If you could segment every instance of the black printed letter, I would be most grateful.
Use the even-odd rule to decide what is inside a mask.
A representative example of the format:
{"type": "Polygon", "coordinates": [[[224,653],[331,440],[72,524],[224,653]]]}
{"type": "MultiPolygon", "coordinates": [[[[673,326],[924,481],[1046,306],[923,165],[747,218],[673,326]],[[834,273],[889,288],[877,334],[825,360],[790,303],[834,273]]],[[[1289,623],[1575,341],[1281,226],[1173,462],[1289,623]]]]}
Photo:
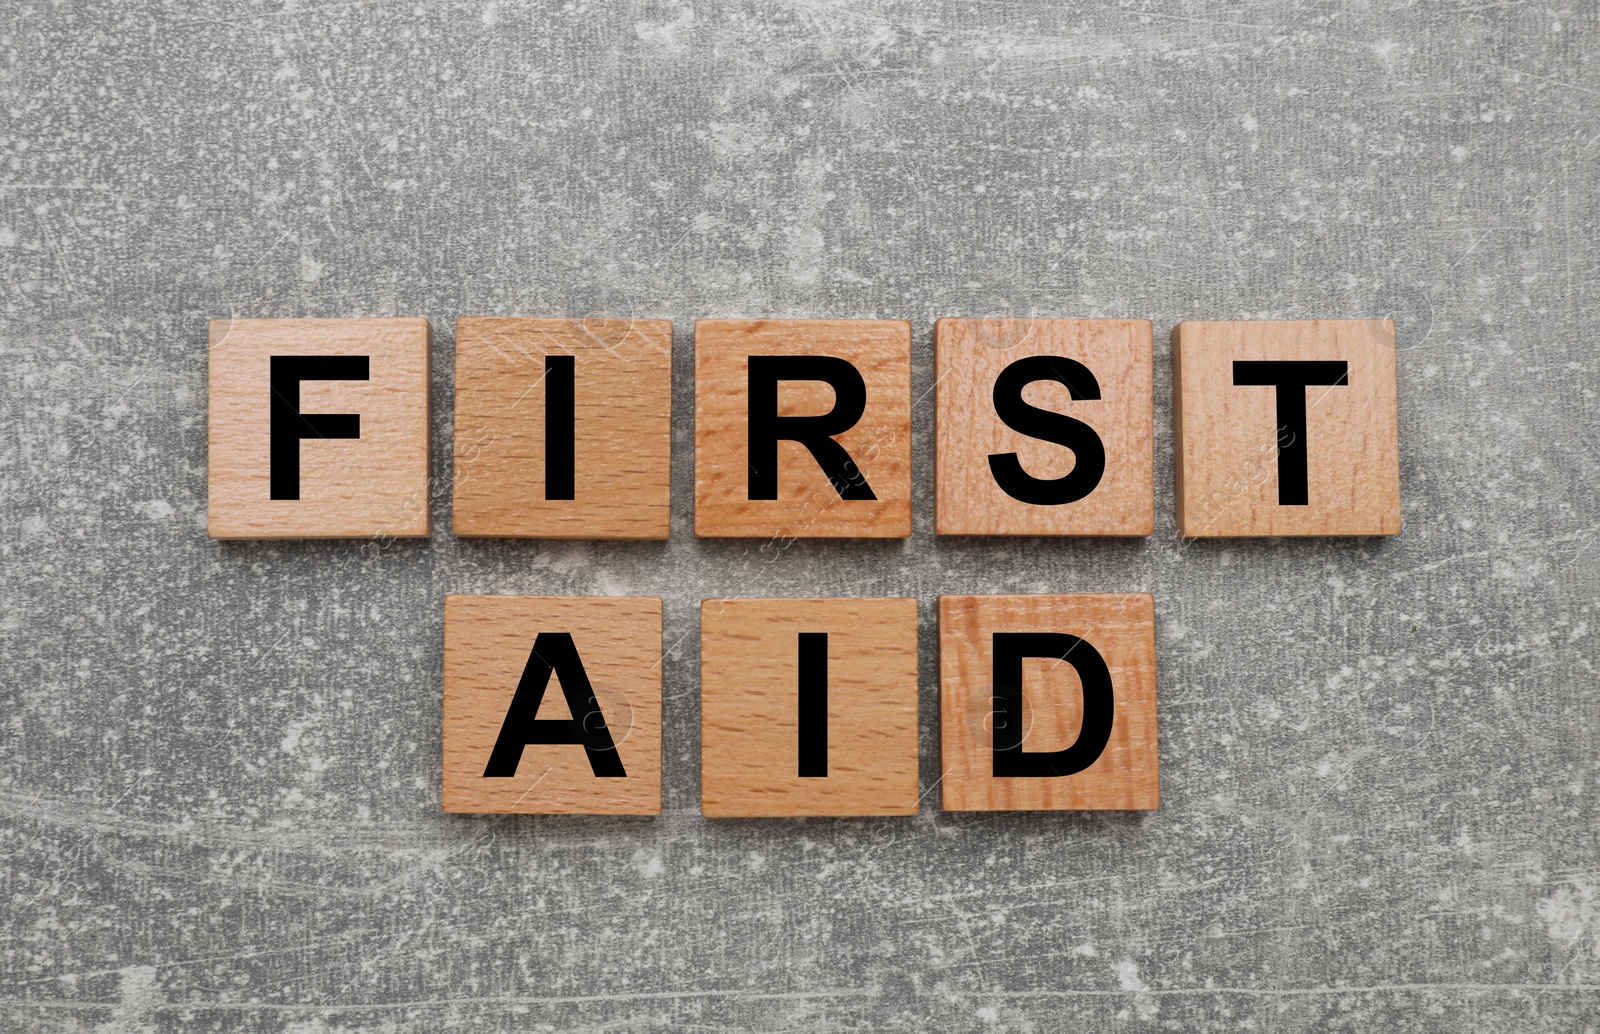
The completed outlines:
{"type": "Polygon", "coordinates": [[[514,777],[525,745],[582,745],[595,777],[625,777],[626,774],[570,633],[544,632],[537,635],[484,773],[485,778],[514,777]],[[553,671],[557,676],[572,717],[568,719],[536,719],[536,715],[553,671]]]}
{"type": "Polygon", "coordinates": [[[358,439],[360,435],[360,414],[304,414],[300,412],[300,382],[304,380],[369,380],[369,356],[318,356],[276,355],[270,357],[269,376],[271,396],[269,410],[269,498],[273,500],[299,500],[300,440],[309,438],[332,439],[358,439]]]}
{"type": "Polygon", "coordinates": [[[1062,633],[995,633],[993,637],[993,777],[1041,777],[1068,776],[1087,769],[1098,759],[1109,741],[1114,717],[1114,698],[1111,676],[1103,658],[1091,644],[1074,635],[1062,633]],[[1081,680],[1083,701],[1082,722],[1077,741],[1059,751],[1033,752],[1023,751],[1023,658],[1055,658],[1073,665],[1081,680]]]}
{"type": "Polygon", "coordinates": [[[826,777],[828,773],[828,632],[798,632],[798,776],[803,777],[826,777]]]}
{"type": "Polygon", "coordinates": [[[797,441],[809,451],[843,500],[872,500],[877,498],[848,452],[832,438],[854,427],[866,408],[866,388],[861,374],[852,364],[836,356],[749,356],[748,361],[748,493],[750,500],[776,500],[778,496],[778,440],[797,441]],[[815,380],[829,383],[835,392],[835,407],[827,414],[803,417],[778,415],[778,382],[782,380],[815,380]]]}
{"type": "Polygon", "coordinates": [[[545,358],[545,498],[549,500],[575,500],[575,356],[551,355],[545,358]]]}
{"type": "Polygon", "coordinates": [[[1071,449],[1076,460],[1071,472],[1057,479],[1041,479],[1025,473],[1015,452],[988,456],[993,478],[1006,493],[1021,502],[1038,505],[1059,505],[1074,502],[1090,494],[1102,479],[1105,465],[1104,445],[1098,434],[1088,425],[1072,417],[1038,408],[1023,400],[1022,391],[1029,383],[1051,379],[1066,386],[1073,400],[1100,400],[1099,385],[1090,370],[1070,358],[1041,355],[1016,360],[1003,370],[993,386],[993,405],[1001,420],[1014,431],[1071,449]]]}
{"type": "Polygon", "coordinates": [[[1347,363],[1343,361],[1234,361],[1234,385],[1239,386],[1276,386],[1279,505],[1308,505],[1308,476],[1306,434],[1306,387],[1312,385],[1348,385],[1347,363]]]}

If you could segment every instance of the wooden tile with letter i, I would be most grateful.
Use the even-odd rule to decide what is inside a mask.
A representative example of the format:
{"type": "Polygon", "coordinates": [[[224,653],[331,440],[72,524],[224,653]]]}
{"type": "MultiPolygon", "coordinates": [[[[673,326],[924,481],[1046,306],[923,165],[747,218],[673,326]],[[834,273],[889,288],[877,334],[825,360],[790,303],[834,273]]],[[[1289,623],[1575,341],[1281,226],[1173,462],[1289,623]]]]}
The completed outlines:
{"type": "Polygon", "coordinates": [[[453,526],[457,536],[606,539],[665,539],[670,520],[670,436],[672,327],[669,320],[597,320],[510,318],[460,318],[456,325],[456,367],[453,526]]]}
{"type": "Polygon", "coordinates": [[[913,599],[720,599],[701,602],[702,813],[709,817],[914,815],[918,809],[918,745],[917,602],[913,599]]]}
{"type": "Polygon", "coordinates": [[[221,319],[210,322],[208,368],[208,533],[218,539],[425,537],[429,534],[429,323],[422,318],[221,319]]]}
{"type": "Polygon", "coordinates": [[[1154,527],[1153,477],[1152,326],[1149,320],[1071,319],[944,319],[937,320],[937,534],[955,535],[1147,536],[1154,527]]]}
{"type": "Polygon", "coordinates": [[[1144,593],[1066,595],[948,596],[940,598],[942,790],[945,811],[1069,810],[1149,810],[1159,808],[1159,790],[1153,597],[1144,593]]]}
{"type": "Polygon", "coordinates": [[[655,815],[661,810],[662,607],[660,599],[615,597],[539,597],[448,595],[445,602],[442,805],[445,812],[474,813],[655,815]]]}
{"type": "Polygon", "coordinates": [[[1173,330],[1174,406],[1178,530],[1189,537],[1266,536],[1366,536],[1398,534],[1401,530],[1395,332],[1390,320],[1182,322],[1173,330]]]}
{"type": "Polygon", "coordinates": [[[695,530],[701,537],[904,538],[911,534],[911,471],[910,324],[885,320],[705,320],[696,322],[695,530]]]}

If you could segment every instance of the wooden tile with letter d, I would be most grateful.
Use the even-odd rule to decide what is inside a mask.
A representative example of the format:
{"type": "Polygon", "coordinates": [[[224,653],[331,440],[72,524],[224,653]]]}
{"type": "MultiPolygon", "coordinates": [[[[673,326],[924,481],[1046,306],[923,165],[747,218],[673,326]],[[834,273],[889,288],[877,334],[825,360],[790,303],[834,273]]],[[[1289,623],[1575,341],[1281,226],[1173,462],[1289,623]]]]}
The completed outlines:
{"type": "Polygon", "coordinates": [[[707,817],[913,815],[918,809],[918,739],[917,602],[913,599],[714,599],[701,602],[702,811],[707,817]]]}
{"type": "Polygon", "coordinates": [[[551,814],[556,813],[654,815],[661,811],[662,604],[658,598],[535,597],[450,595],[445,603],[443,734],[443,808],[446,812],[551,814]]]}
{"type": "Polygon", "coordinates": [[[1078,595],[950,596],[940,598],[941,714],[943,808],[953,811],[1049,810],[1145,810],[1159,808],[1159,794],[1153,597],[1144,593],[1078,595]]]}

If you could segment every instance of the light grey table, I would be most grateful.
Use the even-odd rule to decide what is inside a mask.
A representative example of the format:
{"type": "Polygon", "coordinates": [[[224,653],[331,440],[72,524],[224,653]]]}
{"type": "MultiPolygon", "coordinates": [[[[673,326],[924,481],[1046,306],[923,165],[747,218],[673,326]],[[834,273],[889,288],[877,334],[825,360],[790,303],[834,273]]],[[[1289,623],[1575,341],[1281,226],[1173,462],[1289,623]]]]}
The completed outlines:
{"type": "Polygon", "coordinates": [[[1584,1030],[1600,1025],[1600,650],[1595,311],[1600,14],[1592,4],[832,3],[29,3],[0,3],[0,669],[0,1027],[8,1031],[1015,1030],[1584,1030]],[[205,538],[205,321],[220,315],[394,315],[433,319],[435,469],[449,475],[454,316],[464,314],[664,316],[677,319],[674,536],[662,545],[463,542],[449,535],[447,480],[435,490],[431,542],[220,544],[205,538]],[[698,817],[697,600],[706,595],[907,594],[923,601],[923,785],[938,780],[933,602],[940,592],[1152,590],[1158,602],[1163,810],[1152,815],[944,815],[933,803],[904,821],[710,822],[698,817]],[[1179,543],[1173,526],[1168,330],[1180,318],[1367,317],[1398,321],[1405,533],[1395,540],[1179,543]],[[916,534],[906,543],[799,542],[782,551],[692,538],[691,319],[709,314],[912,318],[916,335],[916,534]],[[658,594],[667,600],[665,812],[658,820],[463,818],[438,814],[441,611],[445,593],[658,594]],[[938,315],[1151,316],[1157,325],[1157,532],[1144,541],[937,540],[932,536],[932,320],[938,315]]]}

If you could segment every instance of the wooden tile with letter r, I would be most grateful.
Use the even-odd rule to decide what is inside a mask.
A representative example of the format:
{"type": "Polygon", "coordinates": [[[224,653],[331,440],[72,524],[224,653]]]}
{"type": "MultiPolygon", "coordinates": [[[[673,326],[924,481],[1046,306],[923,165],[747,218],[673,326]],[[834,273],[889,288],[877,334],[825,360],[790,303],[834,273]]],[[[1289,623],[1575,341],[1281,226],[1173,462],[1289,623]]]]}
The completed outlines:
{"type": "Polygon", "coordinates": [[[702,813],[709,817],[912,815],[918,810],[918,745],[917,602],[913,599],[714,599],[701,602],[702,813]]]}
{"type": "Polygon", "coordinates": [[[1075,319],[944,319],[937,320],[937,532],[942,535],[1139,536],[1152,534],[1154,522],[1153,476],[1152,326],[1149,320],[1075,319]]]}
{"type": "Polygon", "coordinates": [[[1144,593],[1064,595],[948,596],[940,598],[942,790],[945,811],[1053,810],[1147,810],[1159,808],[1159,790],[1153,597],[1144,593]]]}
{"type": "Polygon", "coordinates": [[[703,320],[696,322],[695,530],[701,537],[854,537],[905,538],[911,534],[911,473],[910,324],[885,320],[703,320]]]}
{"type": "Polygon", "coordinates": [[[1395,332],[1390,320],[1182,322],[1173,330],[1174,408],[1178,530],[1189,537],[1266,536],[1368,536],[1397,534],[1401,531],[1395,332]]]}
{"type": "Polygon", "coordinates": [[[361,319],[218,319],[209,323],[208,532],[215,539],[426,537],[429,533],[429,323],[421,318],[361,319]]]}
{"type": "Polygon", "coordinates": [[[655,598],[474,596],[449,595],[445,602],[442,804],[445,812],[482,813],[654,815],[661,808],[662,603],[655,598]]]}
{"type": "Polygon", "coordinates": [[[453,529],[458,536],[603,539],[665,539],[670,521],[670,437],[672,329],[670,320],[598,320],[506,318],[462,318],[457,320],[453,512],[453,529]]]}

